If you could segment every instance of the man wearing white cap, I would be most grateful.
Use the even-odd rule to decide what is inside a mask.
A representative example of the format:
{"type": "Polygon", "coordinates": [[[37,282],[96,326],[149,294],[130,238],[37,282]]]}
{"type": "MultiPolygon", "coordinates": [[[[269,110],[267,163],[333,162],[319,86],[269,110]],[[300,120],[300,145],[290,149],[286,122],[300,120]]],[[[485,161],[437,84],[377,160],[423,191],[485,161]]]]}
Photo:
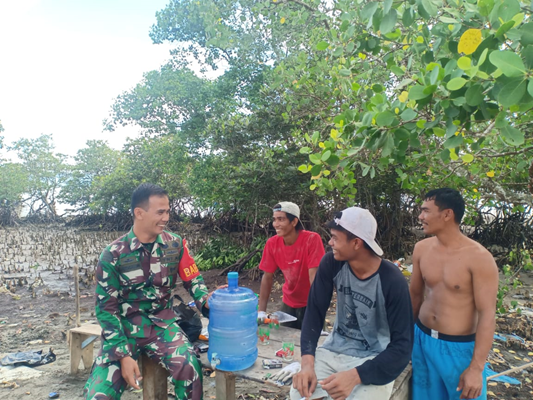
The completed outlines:
{"type": "Polygon", "coordinates": [[[394,381],[408,364],[413,344],[413,317],[407,282],[396,266],[380,257],[384,253],[375,240],[377,225],[376,221],[369,211],[356,207],[351,207],[337,214],[336,218],[327,225],[331,231],[330,245],[333,251],[326,254],[322,259],[309,295],[308,304],[301,335],[301,352],[302,356],[301,371],[293,377],[293,386],[290,399],[335,399],[385,400],[390,398],[394,381]],[[337,292],[336,317],[333,332],[317,350],[317,345],[323,322],[332,297],[333,289],[337,292]]]}
{"type": "Polygon", "coordinates": [[[321,238],[317,233],[304,230],[300,218],[300,209],[294,202],[280,202],[273,207],[273,225],[277,235],[267,241],[259,267],[264,273],[262,278],[260,291],[258,319],[265,319],[268,301],[271,293],[274,273],[279,268],[283,273],[285,280],[283,287],[282,311],[296,317],[296,321],[283,324],[300,330],[306,308],[309,291],[321,259],[325,252],[321,238]]]}

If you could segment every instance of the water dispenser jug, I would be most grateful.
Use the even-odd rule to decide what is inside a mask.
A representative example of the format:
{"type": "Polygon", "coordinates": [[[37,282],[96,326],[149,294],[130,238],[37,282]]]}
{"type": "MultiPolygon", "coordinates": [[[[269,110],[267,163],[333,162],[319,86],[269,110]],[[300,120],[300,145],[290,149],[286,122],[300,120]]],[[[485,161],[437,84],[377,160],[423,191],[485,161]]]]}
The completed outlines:
{"type": "Polygon", "coordinates": [[[258,301],[254,292],[248,288],[238,287],[238,272],[229,272],[228,277],[228,288],[219,289],[214,292],[209,300],[210,309],[208,330],[209,334],[209,343],[208,358],[212,365],[223,371],[236,371],[245,369],[253,365],[258,355],[257,344],[257,309],[258,301]]]}

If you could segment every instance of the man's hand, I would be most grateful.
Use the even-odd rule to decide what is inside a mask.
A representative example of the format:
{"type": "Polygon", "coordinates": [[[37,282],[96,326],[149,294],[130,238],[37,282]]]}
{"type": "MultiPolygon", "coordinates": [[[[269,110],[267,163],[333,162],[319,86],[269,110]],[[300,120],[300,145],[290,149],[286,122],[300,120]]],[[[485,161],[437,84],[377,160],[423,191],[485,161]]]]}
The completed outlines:
{"type": "Polygon", "coordinates": [[[345,400],[351,393],[356,385],[360,384],[361,382],[359,375],[356,368],[354,368],[349,370],[336,373],[331,375],[325,379],[319,382],[323,389],[335,400],[345,400]]]}
{"type": "Polygon", "coordinates": [[[209,309],[209,305],[208,302],[210,298],[216,290],[226,288],[228,287],[227,283],[226,285],[222,285],[218,286],[215,290],[209,293],[208,294],[208,295],[205,302],[205,307],[209,309]]]}
{"type": "Polygon", "coordinates": [[[302,358],[302,364],[301,371],[293,376],[293,387],[299,392],[301,396],[309,399],[315,390],[317,383],[317,379],[314,368],[314,363],[304,363],[304,360],[302,358]]]}
{"type": "Polygon", "coordinates": [[[137,381],[142,379],[138,365],[136,361],[130,356],[127,356],[121,359],[120,358],[121,372],[122,376],[129,385],[135,389],[139,390],[140,388],[137,381]]]}
{"type": "Polygon", "coordinates": [[[265,320],[267,317],[267,313],[264,311],[258,311],[258,314],[257,318],[258,324],[263,324],[265,320]]]}
{"type": "Polygon", "coordinates": [[[482,370],[477,369],[470,366],[461,374],[457,391],[462,391],[460,399],[473,399],[479,397],[481,394],[483,383],[483,377],[482,370]]]}

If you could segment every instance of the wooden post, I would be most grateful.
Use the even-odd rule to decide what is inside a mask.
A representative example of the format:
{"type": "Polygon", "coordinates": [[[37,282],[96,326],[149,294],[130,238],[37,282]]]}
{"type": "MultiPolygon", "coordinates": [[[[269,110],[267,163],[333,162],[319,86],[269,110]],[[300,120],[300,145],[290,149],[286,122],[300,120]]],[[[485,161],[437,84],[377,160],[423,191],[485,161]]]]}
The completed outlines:
{"type": "Polygon", "coordinates": [[[235,400],[235,376],[232,372],[228,372],[216,370],[215,380],[216,390],[216,400],[235,400]]]}
{"type": "Polygon", "coordinates": [[[79,277],[78,266],[76,263],[73,268],[74,281],[75,287],[75,293],[76,299],[75,297],[76,317],[76,327],[80,327],[81,326],[80,317],[80,302],[79,281],[79,277]]]}
{"type": "Polygon", "coordinates": [[[143,400],[166,400],[168,397],[168,387],[167,383],[168,372],[163,367],[152,360],[145,354],[141,354],[141,368],[143,392],[143,400]]]}

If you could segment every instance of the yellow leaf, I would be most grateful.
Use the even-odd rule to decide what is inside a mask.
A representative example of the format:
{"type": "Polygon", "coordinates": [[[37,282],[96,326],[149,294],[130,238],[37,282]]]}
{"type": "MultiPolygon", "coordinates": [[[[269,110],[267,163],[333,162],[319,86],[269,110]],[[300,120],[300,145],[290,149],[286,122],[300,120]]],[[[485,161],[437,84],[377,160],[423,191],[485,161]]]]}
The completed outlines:
{"type": "Polygon", "coordinates": [[[411,276],[411,272],[410,272],[407,270],[403,270],[402,273],[404,276],[411,276]]]}
{"type": "Polygon", "coordinates": [[[285,16],[284,18],[283,16],[280,20],[280,23],[283,24],[286,22],[285,16]]]}
{"type": "Polygon", "coordinates": [[[496,395],[491,391],[487,391],[487,395],[494,396],[496,395]]]}
{"type": "Polygon", "coordinates": [[[359,52],[358,57],[363,60],[366,59],[366,55],[364,53],[360,53],[359,52]]]}
{"type": "MultiPolygon", "coordinates": [[[[509,350],[509,353],[515,354],[516,352],[513,350],[509,350]]],[[[487,173],[487,175],[488,175],[488,174],[487,173]]]]}
{"type": "Polygon", "coordinates": [[[402,47],[403,50],[407,50],[409,47],[409,45],[406,45],[402,47]]]}
{"type": "Polygon", "coordinates": [[[375,118],[372,118],[372,125],[375,125],[376,123],[376,122],[375,118]]]}
{"type": "Polygon", "coordinates": [[[528,362],[532,361],[531,360],[525,357],[524,356],[523,361],[528,362]]]}
{"type": "Polygon", "coordinates": [[[408,97],[408,92],[406,91],[402,91],[402,92],[398,98],[400,102],[405,103],[407,101],[408,97]]]}
{"type": "Polygon", "coordinates": [[[394,111],[395,111],[395,114],[399,114],[399,108],[396,107],[394,111]]]}
{"type": "Polygon", "coordinates": [[[418,36],[416,39],[416,40],[418,43],[422,43],[424,42],[424,38],[422,36],[418,36]]]}
{"type": "Polygon", "coordinates": [[[521,358],[517,356],[514,356],[514,358],[521,361],[521,358]]]}
{"type": "Polygon", "coordinates": [[[504,383],[504,384],[506,388],[509,388],[510,386],[511,385],[507,382],[504,383]]]}
{"type": "Polygon", "coordinates": [[[463,53],[467,55],[474,53],[482,41],[482,35],[480,29],[469,29],[464,32],[459,41],[458,48],[458,53],[463,53]]]}
{"type": "Polygon", "coordinates": [[[451,32],[452,31],[455,29],[454,25],[450,24],[449,23],[448,28],[451,32]]]}
{"type": "Polygon", "coordinates": [[[495,382],[490,382],[489,381],[488,386],[497,386],[497,383],[495,382]]]}
{"type": "Polygon", "coordinates": [[[495,176],[495,172],[492,170],[488,172],[485,174],[489,177],[491,177],[491,178],[495,176]]]}
{"type": "Polygon", "coordinates": [[[478,193],[478,190],[475,188],[472,190],[476,193],[478,193]]]}
{"type": "Polygon", "coordinates": [[[325,144],[323,142],[319,142],[319,147],[323,149],[325,148],[325,144]]]}
{"type": "Polygon", "coordinates": [[[533,356],[533,352],[528,352],[528,356],[533,356]]]}
{"type": "Polygon", "coordinates": [[[498,349],[494,349],[492,350],[496,353],[500,353],[500,350],[498,349]]]}

